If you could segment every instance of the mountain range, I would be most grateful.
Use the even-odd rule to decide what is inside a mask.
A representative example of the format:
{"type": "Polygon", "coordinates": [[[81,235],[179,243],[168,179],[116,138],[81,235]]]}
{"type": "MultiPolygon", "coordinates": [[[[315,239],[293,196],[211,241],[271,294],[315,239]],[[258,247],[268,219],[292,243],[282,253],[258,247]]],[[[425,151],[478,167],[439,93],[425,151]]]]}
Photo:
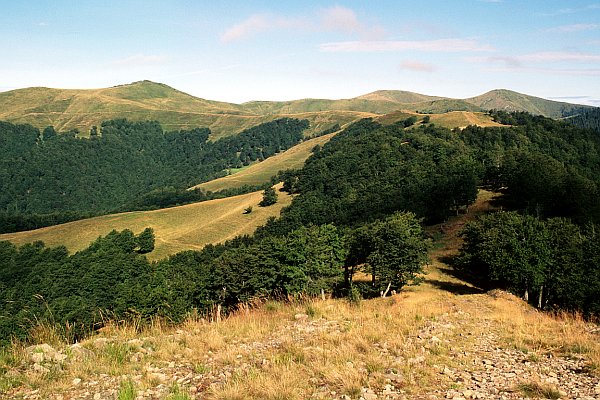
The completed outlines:
{"type": "Polygon", "coordinates": [[[336,100],[320,99],[304,99],[289,101],[254,101],[238,104],[202,99],[180,91],[166,85],[145,80],[129,84],[99,89],[56,89],[41,87],[18,89],[0,93],[0,119],[15,123],[27,123],[42,129],[50,124],[60,131],[78,129],[84,136],[94,125],[99,126],[102,121],[117,118],[127,118],[133,120],[158,120],[166,131],[200,127],[210,127],[213,139],[237,133],[252,126],[282,117],[292,117],[310,120],[311,126],[306,135],[314,135],[337,124],[341,126],[361,118],[376,117],[401,110],[408,113],[441,114],[454,111],[471,112],[483,112],[493,109],[509,111],[524,111],[553,118],[563,118],[593,107],[548,100],[503,89],[493,90],[479,96],[463,99],[454,99],[397,90],[380,90],[353,98],[336,100]]]}

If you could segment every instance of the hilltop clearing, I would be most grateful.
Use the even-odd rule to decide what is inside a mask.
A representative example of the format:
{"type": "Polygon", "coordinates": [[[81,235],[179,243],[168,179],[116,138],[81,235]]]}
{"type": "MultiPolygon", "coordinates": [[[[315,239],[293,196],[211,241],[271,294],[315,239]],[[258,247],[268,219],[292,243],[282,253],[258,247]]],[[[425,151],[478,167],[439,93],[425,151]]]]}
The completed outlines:
{"type": "Polygon", "coordinates": [[[155,399],[308,399],[502,399],[553,398],[592,399],[600,397],[600,346],[598,326],[567,316],[553,316],[536,311],[518,298],[501,291],[487,293],[453,276],[453,270],[442,261],[456,252],[461,243],[457,234],[465,223],[490,208],[491,193],[482,191],[470,211],[430,229],[444,233],[432,251],[424,283],[417,287],[410,287],[391,297],[350,303],[346,300],[312,299],[289,303],[274,301],[245,305],[225,319],[192,317],[180,326],[167,328],[158,324],[138,332],[134,325],[110,325],[98,335],[81,343],[69,346],[54,340],[51,332],[39,330],[34,340],[45,345],[26,348],[15,345],[0,357],[0,394],[5,398],[50,399],[68,398],[74,399],[132,398],[155,399]]]}
{"type": "Polygon", "coordinates": [[[216,244],[233,238],[238,235],[252,234],[257,227],[263,225],[269,217],[277,217],[282,208],[290,204],[292,197],[282,193],[275,205],[268,207],[257,207],[262,198],[262,191],[252,193],[153,211],[141,211],[107,215],[29,231],[0,235],[0,241],[8,240],[18,245],[42,240],[46,245],[53,247],[63,245],[71,252],[83,249],[99,237],[107,234],[114,229],[118,230],[129,229],[137,233],[147,227],[153,228],[156,236],[155,250],[147,256],[151,259],[159,259],[184,250],[200,249],[209,243],[216,244]],[[253,211],[249,214],[244,214],[244,210],[253,206],[253,211]]]}

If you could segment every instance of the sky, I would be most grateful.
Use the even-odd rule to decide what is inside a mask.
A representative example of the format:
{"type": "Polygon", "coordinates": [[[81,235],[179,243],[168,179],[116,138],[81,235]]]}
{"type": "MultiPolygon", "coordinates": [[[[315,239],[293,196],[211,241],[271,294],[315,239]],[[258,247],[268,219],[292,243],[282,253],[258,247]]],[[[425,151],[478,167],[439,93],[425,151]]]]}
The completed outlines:
{"type": "Polygon", "coordinates": [[[600,106],[600,1],[512,0],[350,1],[232,1],[176,0],[172,1],[0,0],[0,91],[35,86],[82,89],[108,87],[146,79],[162,83],[201,98],[239,103],[252,100],[287,100],[303,98],[350,98],[381,89],[406,90],[424,94],[460,98],[472,97],[499,87],[549,99],[600,106]]]}

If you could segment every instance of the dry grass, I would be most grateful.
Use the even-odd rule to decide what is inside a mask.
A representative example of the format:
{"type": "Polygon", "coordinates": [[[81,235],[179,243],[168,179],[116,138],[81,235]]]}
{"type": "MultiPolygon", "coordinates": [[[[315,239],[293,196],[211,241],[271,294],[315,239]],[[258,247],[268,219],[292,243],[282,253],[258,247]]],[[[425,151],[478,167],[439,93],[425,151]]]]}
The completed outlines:
{"type": "Polygon", "coordinates": [[[264,224],[270,216],[278,216],[282,208],[291,203],[291,197],[280,192],[278,203],[268,207],[259,207],[258,203],[262,200],[262,191],[242,195],[153,211],[131,212],[104,216],[23,232],[0,235],[0,240],[8,240],[18,245],[40,240],[48,246],[64,245],[72,252],[83,249],[99,236],[108,234],[113,229],[119,230],[128,229],[138,233],[147,227],[153,227],[156,238],[155,250],[147,256],[151,259],[159,259],[184,250],[200,249],[209,243],[219,243],[239,235],[250,234],[259,226],[264,224]],[[244,210],[250,206],[254,207],[252,213],[244,215],[244,210]]]}
{"type": "MultiPolygon", "coordinates": [[[[137,391],[173,384],[171,363],[184,374],[191,374],[201,379],[192,385],[182,384],[170,392],[185,396],[192,389],[200,391],[193,395],[208,399],[273,399],[338,398],[343,394],[357,399],[366,387],[378,392],[390,383],[408,397],[417,397],[434,390],[458,387],[456,381],[441,373],[445,367],[460,371],[471,371],[479,338],[493,336],[499,339],[494,345],[508,349],[515,348],[532,355],[552,353],[556,355],[585,357],[592,373],[598,373],[600,364],[600,342],[589,324],[576,315],[553,315],[537,312],[517,297],[501,292],[490,294],[462,294],[441,288],[439,283],[450,284],[455,288],[474,288],[444,272],[439,257],[456,250],[455,234],[467,216],[462,215],[446,223],[447,241],[442,249],[434,251],[424,285],[407,288],[395,296],[352,303],[342,299],[308,299],[290,302],[270,301],[245,306],[218,322],[213,318],[191,317],[179,326],[173,327],[157,322],[147,327],[133,323],[112,324],[97,335],[81,344],[94,354],[90,357],[72,359],[61,369],[45,375],[33,371],[22,345],[16,344],[0,355],[0,390],[15,396],[36,387],[42,397],[51,393],[69,393],[72,380],[77,377],[85,382],[112,379],[112,387],[119,388],[124,375],[133,378],[137,391]],[[160,382],[154,371],[164,371],[171,383],[160,382]]],[[[549,396],[551,388],[530,381],[513,389],[526,394],[529,389],[549,396]]],[[[38,341],[54,340],[50,333],[40,330],[38,341]]],[[[486,205],[478,202],[472,210],[485,211],[486,205]]],[[[491,194],[484,193],[482,198],[490,199],[491,194]]]]}
{"type": "Polygon", "coordinates": [[[590,332],[591,324],[577,314],[573,315],[564,313],[550,314],[536,311],[521,300],[509,294],[505,294],[490,301],[493,311],[490,317],[496,323],[505,342],[509,345],[525,352],[530,352],[534,354],[541,354],[550,353],[567,356],[585,356],[589,363],[590,369],[600,373],[600,344],[597,333],[590,332]]]}
{"type": "Polygon", "coordinates": [[[450,128],[454,128],[458,127],[463,128],[469,125],[475,125],[483,127],[498,126],[504,126],[496,122],[495,123],[487,113],[480,112],[458,111],[453,111],[441,114],[431,114],[431,122],[438,125],[450,128]]]}
{"type": "Polygon", "coordinates": [[[231,175],[200,184],[193,188],[200,188],[206,191],[217,191],[225,189],[240,187],[246,185],[257,185],[269,182],[271,177],[275,175],[281,170],[301,168],[304,164],[305,160],[311,155],[311,150],[317,145],[322,145],[329,141],[334,134],[330,134],[307,140],[281,153],[268,158],[260,163],[254,164],[231,175]]]}

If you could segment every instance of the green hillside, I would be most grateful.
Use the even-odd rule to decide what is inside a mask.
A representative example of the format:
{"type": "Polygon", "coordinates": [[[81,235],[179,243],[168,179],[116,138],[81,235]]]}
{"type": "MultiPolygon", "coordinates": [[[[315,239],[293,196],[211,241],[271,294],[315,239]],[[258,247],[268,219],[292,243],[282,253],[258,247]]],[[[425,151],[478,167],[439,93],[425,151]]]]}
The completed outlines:
{"type": "Polygon", "coordinates": [[[93,125],[100,126],[102,121],[118,118],[127,118],[134,121],[157,120],[166,131],[206,127],[211,129],[211,139],[235,134],[251,127],[282,117],[290,117],[310,120],[310,127],[304,135],[312,136],[337,124],[342,125],[365,117],[381,115],[400,110],[432,114],[460,111],[476,112],[497,109],[508,111],[525,111],[555,118],[571,115],[583,106],[547,100],[506,90],[495,90],[479,96],[467,99],[453,99],[396,90],[381,90],[349,99],[304,99],[280,102],[270,101],[253,101],[241,104],[235,104],[198,98],[182,92],[163,84],[149,81],[140,81],[129,84],[99,89],[55,89],[40,87],[13,90],[0,93],[0,120],[16,123],[27,123],[41,129],[52,124],[58,132],[77,128],[85,137],[93,125]]]}
{"type": "Polygon", "coordinates": [[[291,148],[286,151],[270,157],[263,161],[249,166],[233,174],[206,182],[193,187],[192,189],[199,188],[205,191],[217,191],[241,187],[245,185],[251,186],[260,185],[269,182],[271,177],[275,175],[281,170],[302,168],[306,159],[311,155],[311,150],[318,145],[322,146],[330,140],[336,133],[329,134],[307,140],[291,148]]]}
{"type": "Polygon", "coordinates": [[[525,111],[535,115],[541,115],[553,118],[561,118],[570,115],[578,110],[582,108],[592,108],[592,107],[548,100],[542,98],[531,96],[508,90],[502,89],[497,89],[472,98],[465,99],[465,101],[475,105],[486,110],[495,109],[509,112],[518,111],[525,111]]]}
{"type": "Polygon", "coordinates": [[[257,207],[262,198],[262,193],[260,191],[241,195],[158,210],[130,212],[102,216],[34,230],[0,235],[0,241],[8,240],[17,245],[41,241],[50,246],[66,246],[69,251],[74,252],[86,248],[99,236],[108,234],[113,229],[121,230],[128,229],[138,233],[147,227],[153,228],[156,236],[155,250],[149,254],[149,259],[160,259],[184,250],[199,249],[210,243],[216,244],[233,238],[239,235],[252,234],[257,227],[264,224],[269,217],[277,217],[282,208],[290,204],[291,197],[284,194],[279,195],[279,200],[275,205],[268,207],[257,207]],[[253,207],[253,213],[243,214],[246,207],[253,207]]]}

